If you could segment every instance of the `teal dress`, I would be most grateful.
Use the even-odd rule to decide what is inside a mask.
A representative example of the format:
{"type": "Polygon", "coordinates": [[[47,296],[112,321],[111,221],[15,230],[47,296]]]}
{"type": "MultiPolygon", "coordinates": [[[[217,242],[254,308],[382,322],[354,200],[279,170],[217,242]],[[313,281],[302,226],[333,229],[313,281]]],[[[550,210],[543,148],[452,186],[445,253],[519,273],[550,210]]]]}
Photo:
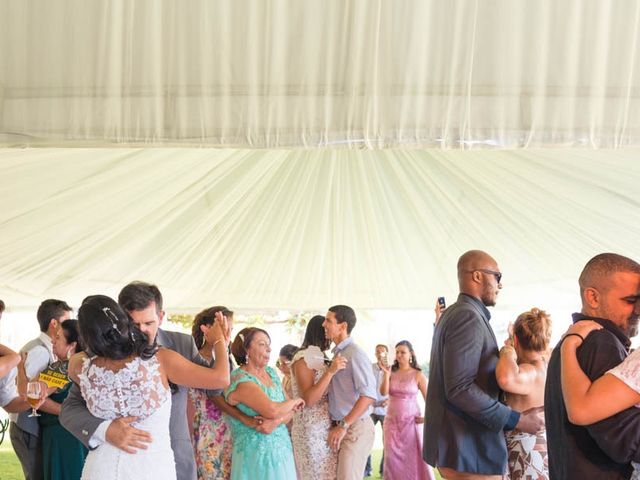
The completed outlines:
{"type": "MultiPolygon", "coordinates": [[[[231,480],[297,480],[296,472],[292,445],[286,425],[279,425],[270,435],[259,433],[234,418],[227,418],[231,425],[233,441],[231,480]]],[[[231,382],[224,394],[226,399],[231,392],[235,391],[238,385],[244,382],[252,382],[256,384],[264,391],[271,401],[280,402],[285,401],[285,395],[280,381],[274,369],[270,367],[265,367],[272,380],[272,387],[266,387],[254,376],[239,368],[233,371],[231,375],[231,382]]],[[[256,416],[260,414],[244,404],[238,404],[237,408],[249,416],[256,416]]]]}
{"type": "MultiPolygon", "coordinates": [[[[39,423],[41,428],[44,480],[80,480],[86,456],[88,451],[80,441],[60,425],[57,415],[41,412],[39,423]]],[[[69,382],[62,388],[48,398],[58,403],[63,403],[73,382],[69,382]]]]}

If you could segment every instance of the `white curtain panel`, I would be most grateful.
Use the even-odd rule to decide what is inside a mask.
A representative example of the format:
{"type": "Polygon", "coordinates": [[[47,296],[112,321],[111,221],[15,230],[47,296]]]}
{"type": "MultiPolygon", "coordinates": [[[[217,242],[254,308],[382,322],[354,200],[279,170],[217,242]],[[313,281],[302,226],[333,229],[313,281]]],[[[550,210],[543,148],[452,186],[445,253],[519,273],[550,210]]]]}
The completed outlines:
{"type": "Polygon", "coordinates": [[[640,146],[640,2],[633,0],[216,0],[4,0],[0,2],[0,146],[94,146],[224,146],[238,148],[297,148],[322,147],[377,148],[586,147],[640,146]]]}
{"type": "Polygon", "coordinates": [[[577,278],[587,259],[603,251],[619,252],[640,260],[639,149],[620,149],[613,151],[555,149],[506,151],[344,150],[128,149],[40,149],[0,149],[0,296],[13,308],[36,306],[45,297],[61,297],[78,304],[85,295],[99,293],[115,295],[124,284],[135,279],[156,282],[166,295],[169,308],[195,309],[217,303],[248,309],[304,308],[324,310],[330,305],[344,302],[359,308],[431,308],[441,293],[452,302],[457,291],[455,267],[458,256],[469,248],[484,249],[496,257],[504,274],[500,305],[518,312],[535,305],[573,308],[578,305],[577,278]]]}

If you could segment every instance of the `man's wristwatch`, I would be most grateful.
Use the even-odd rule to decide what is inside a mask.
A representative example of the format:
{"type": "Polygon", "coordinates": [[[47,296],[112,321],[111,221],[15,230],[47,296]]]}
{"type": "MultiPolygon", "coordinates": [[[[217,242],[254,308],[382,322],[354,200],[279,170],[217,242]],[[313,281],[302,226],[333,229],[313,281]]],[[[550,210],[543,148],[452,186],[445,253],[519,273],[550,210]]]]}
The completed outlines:
{"type": "Polygon", "coordinates": [[[343,419],[337,422],[337,426],[347,431],[350,425],[350,424],[343,419]]]}

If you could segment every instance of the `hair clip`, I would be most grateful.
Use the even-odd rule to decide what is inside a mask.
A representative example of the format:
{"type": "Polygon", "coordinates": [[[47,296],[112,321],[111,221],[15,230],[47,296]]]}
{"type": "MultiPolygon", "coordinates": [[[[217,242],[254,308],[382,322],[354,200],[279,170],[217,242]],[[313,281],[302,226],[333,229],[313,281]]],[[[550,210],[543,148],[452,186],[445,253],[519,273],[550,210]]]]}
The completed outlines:
{"type": "Polygon", "coordinates": [[[102,310],[107,317],[111,322],[112,324],[112,328],[118,332],[118,334],[122,335],[122,334],[117,325],[118,320],[116,316],[111,310],[109,307],[103,307],[102,310]]]}
{"type": "Polygon", "coordinates": [[[239,332],[238,337],[242,340],[243,344],[245,340],[244,334],[240,333],[239,332]]]}

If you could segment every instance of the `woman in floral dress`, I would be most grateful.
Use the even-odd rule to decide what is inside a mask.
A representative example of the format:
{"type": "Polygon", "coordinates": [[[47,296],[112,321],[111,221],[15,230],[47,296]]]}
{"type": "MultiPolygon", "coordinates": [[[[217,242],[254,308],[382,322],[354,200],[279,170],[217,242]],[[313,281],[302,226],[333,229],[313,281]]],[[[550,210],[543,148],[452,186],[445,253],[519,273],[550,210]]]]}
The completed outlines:
{"type": "MultiPolygon", "coordinates": [[[[190,410],[193,416],[192,424],[193,430],[193,438],[198,480],[229,480],[231,472],[231,461],[232,447],[231,430],[223,417],[223,411],[219,406],[220,401],[225,405],[221,390],[217,396],[209,396],[207,390],[189,389],[189,396],[191,404],[190,410]]],[[[230,328],[234,313],[221,305],[203,310],[195,317],[192,329],[192,333],[201,357],[208,361],[212,361],[212,346],[207,342],[204,333],[214,324],[216,311],[227,317],[230,328]]]]}
{"type": "Polygon", "coordinates": [[[303,343],[300,349],[293,357],[291,377],[293,396],[304,398],[306,407],[295,413],[293,418],[292,437],[296,466],[300,480],[335,480],[337,473],[337,454],[330,449],[326,442],[331,424],[328,409],[327,389],[334,374],[346,366],[346,358],[337,356],[330,364],[324,353],[330,346],[330,342],[326,337],[322,326],[324,316],[313,316],[308,325],[303,343]]]}

